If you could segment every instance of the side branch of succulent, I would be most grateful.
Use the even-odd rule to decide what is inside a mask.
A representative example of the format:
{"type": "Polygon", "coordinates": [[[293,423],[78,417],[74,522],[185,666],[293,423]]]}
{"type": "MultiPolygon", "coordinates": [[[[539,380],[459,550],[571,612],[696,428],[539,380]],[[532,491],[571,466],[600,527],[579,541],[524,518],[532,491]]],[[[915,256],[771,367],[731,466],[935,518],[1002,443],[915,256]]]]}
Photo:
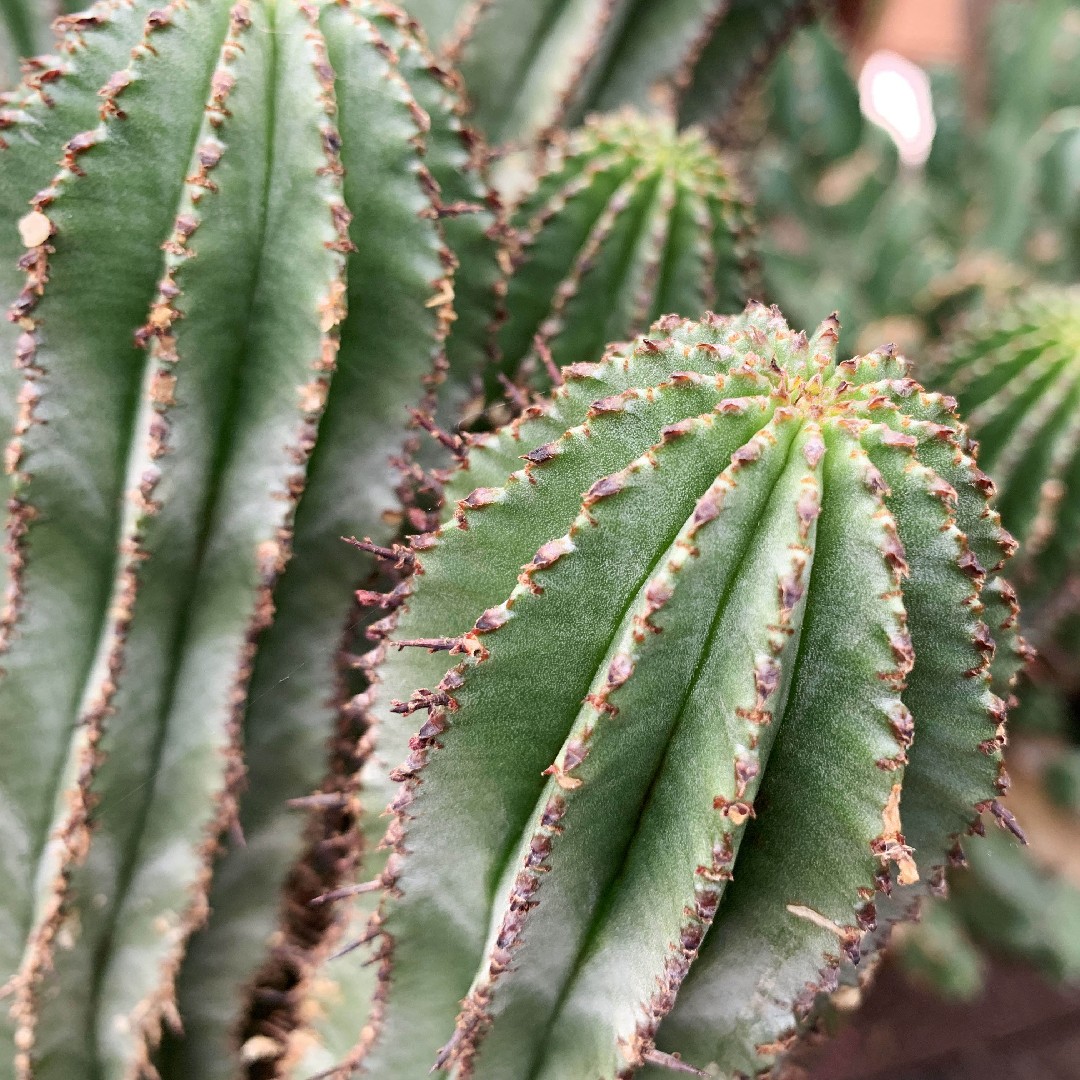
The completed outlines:
{"type": "Polygon", "coordinates": [[[676,132],[673,117],[650,118],[626,109],[611,116],[594,118],[559,143],[531,191],[516,203],[510,216],[509,270],[495,326],[494,351],[498,370],[517,383],[549,390],[557,368],[593,359],[611,341],[630,340],[668,311],[737,310],[756,289],[751,208],[731,162],[716,153],[699,129],[676,132]]]}
{"type": "Polygon", "coordinates": [[[812,0],[668,0],[662,5],[645,0],[411,0],[406,6],[426,27],[465,76],[478,125],[495,141],[528,143],[579,123],[591,112],[611,110],[627,103],[642,108],[662,100],[678,102],[693,120],[711,120],[733,108],[786,39],[814,7],[812,0]]]}
{"type": "Polygon", "coordinates": [[[1066,642],[1075,640],[1080,609],[1080,550],[1075,539],[1080,523],[1080,372],[1080,292],[1071,287],[1042,286],[969,319],[941,349],[937,362],[928,366],[927,377],[955,394],[980,448],[980,458],[1001,488],[999,507],[1008,527],[1024,544],[1013,575],[1023,600],[1028,634],[1049,664],[1063,667],[1061,678],[1071,682],[1072,656],[1066,642]]]}
{"type": "Polygon", "coordinates": [[[2,132],[0,193],[5,219],[2,288],[12,313],[3,338],[19,368],[3,376],[5,409],[17,406],[8,450],[7,586],[0,626],[0,780],[4,869],[0,974],[13,1004],[0,1055],[19,1078],[148,1076],[163,1023],[183,1014],[184,1040],[157,1064],[165,1076],[234,1076],[237,1031],[284,904],[304,904],[353,866],[353,841],[309,851],[315,878],[292,875],[306,896],[281,892],[306,843],[304,812],[287,804],[321,789],[334,730],[352,732],[351,595],[374,565],[339,540],[352,532],[389,541],[401,520],[393,455],[407,465],[409,409],[433,410],[450,374],[463,377],[483,355],[482,337],[450,333],[455,293],[459,328],[485,321],[495,280],[495,212],[480,177],[481,149],[462,124],[457,79],[432,61],[405,16],[381,2],[107,0],[65,21],[55,58],[32,65],[2,132]],[[455,290],[451,241],[475,254],[472,279],[455,290]]]}
{"type": "Polygon", "coordinates": [[[837,363],[837,323],[827,321],[812,338],[791,331],[777,311],[752,305],[743,317],[663,318],[644,339],[565,370],[563,385],[507,428],[476,439],[469,459],[450,484],[458,509],[439,531],[412,541],[416,571],[387,640],[372,709],[377,745],[363,776],[372,802],[385,789],[392,816],[369,931],[379,972],[374,1008],[350,1063],[376,1076],[421,1077],[435,1066],[458,1078],[617,1077],[719,1065],[728,1074],[755,1076],[781,1058],[819,991],[834,986],[841,960],[857,961],[880,895],[933,887],[984,810],[1012,824],[997,798],[1006,785],[999,750],[1017,639],[1015,600],[997,574],[1015,546],[986,502],[993,486],[972,460],[949,400],[921,390],[891,349],[837,363]],[[468,490],[486,455],[525,462],[495,485],[468,490]]]}

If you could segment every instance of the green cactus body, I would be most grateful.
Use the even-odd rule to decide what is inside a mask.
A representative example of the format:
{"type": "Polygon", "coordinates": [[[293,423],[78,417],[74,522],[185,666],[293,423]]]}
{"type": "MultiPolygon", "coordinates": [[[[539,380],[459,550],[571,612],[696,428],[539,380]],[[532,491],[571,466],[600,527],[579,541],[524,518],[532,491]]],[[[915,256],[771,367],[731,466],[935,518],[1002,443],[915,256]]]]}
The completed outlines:
{"type": "Polygon", "coordinates": [[[686,110],[694,121],[714,121],[735,102],[810,5],[804,0],[669,0],[661,5],[645,0],[438,0],[411,0],[407,5],[462,70],[479,125],[493,141],[533,140],[563,126],[579,124],[589,112],[650,104],[657,92],[686,98],[686,110]]]}
{"type": "Polygon", "coordinates": [[[631,339],[667,312],[738,309],[754,286],[750,253],[750,209],[729,166],[695,129],[677,135],[670,121],[646,118],[627,111],[590,121],[567,139],[554,160],[511,213],[512,241],[503,312],[496,327],[495,349],[502,372],[529,385],[550,388],[552,370],[599,356],[607,342],[631,339]]]}
{"type": "Polygon", "coordinates": [[[1080,290],[1044,286],[971,320],[953,339],[939,361],[928,368],[927,380],[956,397],[980,448],[980,460],[1000,489],[999,507],[1006,525],[1021,541],[1021,550],[1012,574],[1024,602],[1026,629],[1035,646],[1044,651],[1063,635],[1070,635],[1077,607],[1076,575],[1080,566],[1080,552],[1074,540],[1080,527],[1080,382],[1076,360],[1080,349],[1080,290]]]}
{"type": "Polygon", "coordinates": [[[815,9],[814,0],[774,0],[770,3],[759,3],[754,0],[731,0],[725,17],[701,49],[691,79],[684,92],[680,112],[683,118],[692,122],[714,124],[731,114],[777,54],[794,30],[812,17],[815,9]]]}
{"type": "MultiPolygon", "coordinates": [[[[942,397],[923,392],[890,350],[837,364],[835,320],[809,338],[790,330],[778,312],[752,304],[744,316],[659,320],[647,337],[565,370],[565,383],[505,429],[476,438],[468,461],[451,483],[457,513],[436,533],[413,542],[417,575],[386,633],[372,711],[378,745],[364,772],[370,806],[384,790],[394,816],[353,918],[368,910],[379,976],[371,1016],[347,1063],[403,1080],[425,1076],[435,1061],[454,1078],[624,1077],[716,1062],[724,1075],[758,1075],[778,1058],[819,988],[832,985],[842,958],[856,959],[879,892],[939,884],[950,852],[984,808],[1001,815],[1003,702],[990,685],[995,644],[1005,669],[1014,646],[1015,603],[996,572],[1014,546],[987,502],[991,484],[966,451],[963,432],[942,397]],[[447,672],[446,649],[464,659],[447,672]]],[[[313,1034],[329,1041],[340,1020],[329,1015],[313,1034]]]]}
{"type": "MultiPolygon", "coordinates": [[[[106,0],[66,24],[55,62],[35,68],[1,134],[0,202],[22,231],[4,230],[1,286],[13,314],[2,343],[20,367],[14,428],[5,461],[10,486],[6,607],[0,615],[0,838],[5,886],[0,908],[0,981],[8,980],[14,1022],[4,1030],[0,1076],[131,1078],[145,1071],[163,1020],[181,1013],[186,1037],[162,1064],[166,1076],[232,1077],[244,999],[278,923],[282,882],[305,846],[304,817],[285,802],[318,790],[327,769],[327,738],[351,733],[350,592],[373,568],[340,543],[342,533],[391,537],[399,517],[388,456],[400,452],[408,406],[430,404],[447,366],[462,373],[483,351],[483,338],[446,342],[455,265],[447,241],[480,248],[492,223],[451,77],[434,66],[403,17],[385,3],[106,0]],[[247,847],[220,839],[236,823],[247,847]]],[[[477,325],[467,299],[495,283],[494,255],[458,292],[460,324],[477,325]]],[[[350,866],[351,851],[314,851],[315,892],[350,866]]]]}

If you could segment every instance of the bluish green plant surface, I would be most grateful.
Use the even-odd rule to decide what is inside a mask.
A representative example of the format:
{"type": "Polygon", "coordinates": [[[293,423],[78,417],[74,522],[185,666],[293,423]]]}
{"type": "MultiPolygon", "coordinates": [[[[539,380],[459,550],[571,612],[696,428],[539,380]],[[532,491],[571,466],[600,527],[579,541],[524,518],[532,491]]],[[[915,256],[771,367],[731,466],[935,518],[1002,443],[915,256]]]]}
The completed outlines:
{"type": "MultiPolygon", "coordinates": [[[[183,1017],[184,1037],[158,1065],[167,1077],[235,1076],[238,1028],[282,914],[283,884],[309,844],[307,899],[350,866],[351,848],[322,847],[288,800],[317,792],[333,768],[356,769],[340,744],[354,742],[351,591],[374,565],[339,542],[343,533],[391,538],[402,520],[391,456],[407,456],[409,407],[432,409],[444,388],[484,358],[482,334],[498,269],[477,145],[462,125],[458,81],[433,62],[403,15],[384,3],[108,0],[64,22],[53,58],[36,64],[5,106],[0,155],[0,294],[7,310],[0,345],[17,363],[0,374],[6,443],[5,601],[0,617],[0,859],[0,979],[7,991],[0,1038],[0,1075],[40,1080],[148,1076],[162,1025],[183,1017]],[[456,281],[452,246],[473,257],[469,280],[456,281]]],[[[327,803],[347,814],[348,796],[329,775],[327,803]]]]}
{"type": "MultiPolygon", "coordinates": [[[[355,902],[354,921],[369,915],[374,1006],[344,1065],[405,1079],[436,1069],[456,1078],[624,1077],[717,1067],[721,1075],[756,1076],[782,1058],[819,990],[834,985],[842,960],[856,961],[881,899],[902,914],[905,894],[939,887],[959,841],[985,810],[1012,824],[1001,804],[1004,700],[1018,663],[1015,598],[998,571],[1015,546],[987,501],[993,485],[969,455],[966,436],[945,399],[921,390],[893,349],[838,363],[835,319],[810,336],[792,331],[777,310],[752,305],[742,317],[664,318],[644,338],[566,370],[560,387],[507,428],[479,438],[449,488],[458,499],[455,515],[398,557],[414,564],[411,585],[394,598],[371,705],[377,743],[364,775],[367,806],[391,805],[381,870],[355,902]]],[[[300,1057],[308,1071],[333,1066],[343,1030],[329,990],[300,1057]]],[[[372,847],[383,826],[371,813],[372,847]]]]}

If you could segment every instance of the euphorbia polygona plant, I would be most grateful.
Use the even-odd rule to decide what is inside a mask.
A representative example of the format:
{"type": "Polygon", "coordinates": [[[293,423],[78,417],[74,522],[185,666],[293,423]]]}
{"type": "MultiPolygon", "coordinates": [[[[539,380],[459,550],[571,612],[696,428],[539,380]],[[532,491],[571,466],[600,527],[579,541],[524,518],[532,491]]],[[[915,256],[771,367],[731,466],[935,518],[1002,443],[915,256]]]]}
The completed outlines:
{"type": "Polygon", "coordinates": [[[716,123],[739,102],[791,32],[812,13],[816,0],[668,0],[663,5],[644,0],[408,0],[404,6],[421,21],[443,52],[463,73],[476,122],[492,141],[528,144],[581,121],[590,113],[630,104],[643,108],[659,94],[676,104],[682,119],[716,123]]]}
{"type": "MultiPolygon", "coordinates": [[[[1080,550],[1077,539],[1080,521],[1080,289],[1044,285],[970,319],[941,350],[937,362],[927,366],[926,378],[955,396],[980,446],[980,459],[1000,489],[999,507],[1006,525],[1023,543],[1013,575],[1022,598],[1029,636],[1051,662],[1055,644],[1077,641],[1075,616],[1080,607],[1080,588],[1077,584],[1080,550]]],[[[1071,662],[1062,674],[1071,679],[1071,662]]]]}
{"type": "Polygon", "coordinates": [[[837,322],[829,319],[812,337],[791,331],[777,310],[753,305],[740,317],[662,318],[643,339],[564,370],[562,385],[504,429],[479,438],[453,483],[458,500],[453,518],[397,555],[415,574],[391,599],[372,707],[376,747],[363,775],[374,840],[381,796],[390,805],[384,865],[355,903],[372,911],[365,937],[375,950],[372,1013],[340,1072],[419,1080],[434,1066],[458,1080],[649,1076],[716,1066],[722,1076],[759,1076],[783,1055],[819,991],[834,985],[842,961],[857,961],[881,896],[940,886],[946,866],[984,810],[1013,825],[1001,803],[1004,695],[1016,667],[1016,604],[999,571],[1015,546],[989,502],[993,485],[975,463],[949,399],[923,391],[891,348],[837,363],[837,322]]]}
{"type": "Polygon", "coordinates": [[[530,192],[515,205],[509,221],[512,239],[504,301],[496,319],[494,347],[500,371],[531,386],[549,386],[554,368],[594,358],[609,341],[627,340],[644,331],[659,316],[672,311],[737,310],[755,290],[749,204],[728,162],[711,147],[700,129],[677,132],[672,117],[648,117],[627,110],[611,116],[594,118],[561,141],[530,192]]]}
{"type": "MultiPolygon", "coordinates": [[[[373,569],[339,542],[342,532],[393,536],[400,517],[388,455],[402,452],[409,406],[431,405],[446,371],[467,371],[483,353],[482,335],[468,336],[497,279],[489,209],[472,139],[460,123],[457,81],[433,62],[403,15],[381,2],[107,0],[64,22],[55,57],[37,61],[0,116],[0,288],[11,314],[3,324],[2,417],[8,429],[6,591],[0,619],[0,877],[0,983],[6,984],[0,1074],[34,1078],[125,1077],[144,1071],[163,1019],[174,1015],[177,972],[186,1037],[166,1076],[233,1075],[233,1034],[279,916],[286,873],[303,850],[305,817],[285,804],[320,787],[335,729],[340,770],[355,772],[350,593],[373,569]],[[473,258],[469,279],[456,282],[449,243],[473,258]],[[207,919],[211,865],[218,859],[211,924],[188,948],[190,935],[207,919]],[[226,829],[247,836],[220,858],[226,829]],[[446,342],[455,297],[458,333],[446,342]]],[[[314,851],[301,903],[333,882],[351,848],[327,842],[314,851]]],[[[333,775],[321,807],[347,819],[350,804],[333,775]]]]}
{"type": "Polygon", "coordinates": [[[383,0],[103,0],[62,23],[54,54],[26,63],[26,81],[0,101],[0,296],[11,315],[0,331],[0,423],[9,428],[0,646],[0,975],[9,1009],[0,1025],[0,1070],[21,1080],[304,1076],[322,1068],[409,1080],[435,1065],[456,1077],[613,1076],[713,1063],[737,1075],[771,1067],[815,997],[921,887],[932,886],[983,809],[1000,818],[1002,699],[1016,664],[1015,603],[997,571],[1011,548],[948,400],[921,392],[891,351],[837,364],[834,321],[807,339],[766,308],[692,324],[670,315],[634,345],[603,348],[671,305],[693,312],[740,297],[744,204],[701,135],[626,116],[592,123],[564,144],[551,125],[623,101],[692,113],[698,86],[731,100],[786,29],[802,0],[610,4],[484,0],[468,5],[445,53],[465,63],[478,119],[500,137],[548,137],[555,161],[520,208],[500,280],[494,249],[503,229],[482,181],[479,145],[462,125],[460,83],[428,53],[414,24],[383,0]],[[513,374],[529,354],[557,387],[503,430],[469,439],[437,429],[429,411],[450,415],[481,364],[491,325],[513,374]],[[408,410],[462,459],[442,529],[388,549],[397,528],[428,529],[441,479],[419,469],[404,423],[408,410]],[[338,544],[342,532],[412,576],[350,608],[349,592],[375,568],[338,544]],[[375,947],[374,964],[316,968],[349,917],[375,947]],[[333,903],[362,853],[365,879],[338,919],[333,903]],[[376,645],[365,658],[351,651],[364,620],[376,645]],[[182,1034],[157,1047],[164,1021],[182,1034]]]}

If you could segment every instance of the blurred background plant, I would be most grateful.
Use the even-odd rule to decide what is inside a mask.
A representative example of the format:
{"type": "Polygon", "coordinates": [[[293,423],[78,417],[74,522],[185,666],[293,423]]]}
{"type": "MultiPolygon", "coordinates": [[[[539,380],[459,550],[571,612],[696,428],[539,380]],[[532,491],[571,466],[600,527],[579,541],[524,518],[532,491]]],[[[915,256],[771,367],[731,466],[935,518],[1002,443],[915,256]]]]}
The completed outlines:
{"type": "Polygon", "coordinates": [[[1004,0],[995,4],[933,4],[920,19],[917,3],[868,5],[863,19],[843,29],[825,22],[803,31],[778,61],[751,123],[767,125],[767,140],[754,154],[768,292],[809,322],[840,307],[851,348],[889,332],[913,352],[976,303],[1036,280],[1075,281],[1080,257],[1080,7],[1068,0],[1004,0]],[[974,24],[954,28],[964,11],[974,24]]]}
{"type": "MultiPolygon", "coordinates": [[[[1080,265],[1080,6],[1076,0],[898,1],[837,5],[834,18],[800,30],[738,122],[714,134],[742,150],[757,196],[766,297],[809,326],[836,308],[843,313],[845,346],[855,353],[892,339],[914,358],[922,381],[958,395],[984,446],[981,462],[1003,489],[1002,517],[1021,540],[1029,540],[1040,492],[1054,504],[1052,525],[1060,526],[1080,501],[1064,449],[1053,477],[1033,463],[1055,443],[1053,422],[1075,425],[1079,339],[1059,320],[1060,341],[1036,343],[1020,310],[1029,291],[1077,282],[1080,265]],[[1001,394],[999,351],[1013,341],[1016,369],[1046,375],[1001,394]],[[976,339],[966,364],[941,365],[976,339]],[[969,378],[989,404],[974,415],[969,378]]],[[[1075,623],[1077,549],[1071,527],[1057,535],[1062,545],[1021,588],[1027,637],[1039,646],[1010,717],[1011,805],[1028,830],[1028,849],[996,834],[969,845],[968,866],[951,873],[949,898],[932,902],[920,923],[898,935],[893,966],[844,1039],[832,1043],[812,1074],[816,1077],[1080,1076],[1076,1042],[1065,1055],[1049,1028],[1044,1046],[989,1058],[985,1048],[1002,1024],[993,1004],[1034,994],[1056,1003],[1059,1034],[1077,1025],[1080,1001],[1068,987],[1080,985],[1080,638],[1075,623]],[[916,1039],[901,1035],[913,1014],[926,1011],[927,993],[954,1002],[916,1039]]]]}
{"type": "MultiPolygon", "coordinates": [[[[472,384],[473,418],[506,389],[512,412],[543,382],[568,337],[629,335],[677,295],[679,307],[758,288],[743,190],[755,199],[761,297],[780,306],[795,325],[814,327],[835,309],[843,313],[842,351],[850,355],[893,340],[920,365],[915,373],[929,385],[959,396],[1002,495],[1005,524],[1043,556],[1022,589],[1027,635],[1039,648],[1011,714],[1011,806],[1029,833],[1028,849],[998,834],[971,843],[967,865],[953,868],[949,898],[933,901],[920,924],[900,933],[886,974],[870,994],[848,986],[832,1002],[834,1015],[862,1007],[853,1023],[806,1068],[823,1080],[1080,1076],[1080,764],[1080,464],[1080,299],[1067,289],[1080,281],[1080,0],[732,0],[726,5],[685,0],[491,5],[481,0],[399,0],[423,25],[432,46],[460,69],[475,123],[498,149],[495,176],[509,209],[499,268],[517,320],[498,310],[478,314],[494,354],[503,354],[502,383],[472,384]],[[663,113],[664,138],[637,139],[635,124],[579,127],[587,116],[628,105],[663,113]],[[655,241],[671,236],[686,253],[683,275],[660,274],[655,241]],[[582,217],[573,238],[545,198],[576,194],[582,217]],[[695,229],[709,233],[731,259],[719,266],[697,257],[695,229]],[[1033,290],[1055,299],[1044,317],[1023,304],[1033,290]],[[616,296],[603,327],[594,326],[595,297],[616,296]],[[1015,1061],[986,1048],[1008,1028],[1015,1061]],[[722,156],[698,132],[676,134],[672,118],[706,129],[722,156]],[[516,295],[524,280],[537,307],[532,323],[516,295]],[[994,375],[1007,369],[1023,375],[1004,391],[994,375]],[[781,50],[795,20],[808,24],[781,50]],[[660,101],[652,91],[658,79],[670,89],[660,101]],[[1011,1038],[1024,1025],[1039,1038],[1011,1038]],[[527,352],[537,329],[544,347],[527,352]],[[637,144],[663,149],[651,159],[637,144]]],[[[252,1077],[267,1075],[297,1021],[292,985],[275,986],[291,948],[302,968],[327,940],[309,944],[306,905],[296,927],[282,929],[269,975],[260,974],[243,1032],[252,1077]]],[[[18,83],[18,56],[50,51],[52,17],[85,6],[80,0],[0,0],[0,95],[18,83]]],[[[355,1036],[357,1010],[340,967],[313,989],[350,1006],[343,1046],[355,1036]]],[[[202,973],[189,957],[180,983],[204,1000],[202,973]]],[[[16,95],[0,96],[0,131],[15,123],[16,95]]],[[[259,896],[264,923],[278,918],[275,885],[259,896]]],[[[459,243],[463,282],[478,271],[459,243]]],[[[180,1035],[167,1041],[159,1062],[179,1053],[180,1035]]],[[[219,960],[207,937],[201,947],[213,968],[219,960]]]]}

